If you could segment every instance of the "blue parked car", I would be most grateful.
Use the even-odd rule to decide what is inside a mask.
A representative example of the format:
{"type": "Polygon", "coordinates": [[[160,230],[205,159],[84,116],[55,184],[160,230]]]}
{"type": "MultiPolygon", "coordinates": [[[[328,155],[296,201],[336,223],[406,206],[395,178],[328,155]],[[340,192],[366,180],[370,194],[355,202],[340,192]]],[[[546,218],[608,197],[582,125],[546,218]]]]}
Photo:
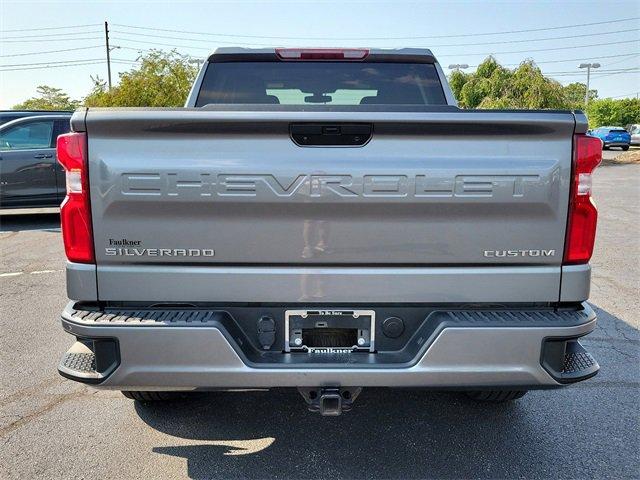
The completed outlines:
{"type": "Polygon", "coordinates": [[[631,142],[631,134],[621,127],[604,126],[589,131],[589,135],[602,139],[603,145],[603,149],[607,149],[610,147],[621,147],[624,151],[628,150],[631,142]]]}

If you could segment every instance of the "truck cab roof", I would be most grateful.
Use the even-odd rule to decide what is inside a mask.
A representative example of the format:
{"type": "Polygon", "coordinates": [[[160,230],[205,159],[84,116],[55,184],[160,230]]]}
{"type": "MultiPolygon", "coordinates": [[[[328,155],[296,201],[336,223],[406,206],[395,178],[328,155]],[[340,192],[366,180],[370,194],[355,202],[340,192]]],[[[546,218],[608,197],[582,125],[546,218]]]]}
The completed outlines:
{"type": "MultiPolygon", "coordinates": [[[[208,62],[254,61],[266,61],[293,60],[293,58],[283,58],[281,52],[287,51],[310,52],[333,54],[340,52],[363,52],[363,57],[350,59],[368,62],[396,62],[419,63],[433,63],[437,62],[431,50],[422,48],[383,49],[379,48],[267,48],[256,49],[240,47],[219,47],[208,58],[208,62]]],[[[318,60],[323,62],[332,58],[299,58],[308,61],[318,60]]],[[[342,60],[349,60],[347,57],[342,60]]]]}

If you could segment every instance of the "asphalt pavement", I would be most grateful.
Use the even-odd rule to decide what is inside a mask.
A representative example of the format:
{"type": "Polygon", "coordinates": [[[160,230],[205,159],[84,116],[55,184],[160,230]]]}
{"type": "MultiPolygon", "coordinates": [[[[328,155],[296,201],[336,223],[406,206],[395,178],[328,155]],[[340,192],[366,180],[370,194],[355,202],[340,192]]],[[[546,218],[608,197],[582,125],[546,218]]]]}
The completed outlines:
{"type": "Polygon", "coordinates": [[[296,391],[213,393],[159,407],[132,402],[115,391],[99,391],[67,380],[57,375],[56,363],[73,341],[60,327],[59,313],[65,304],[64,253],[56,214],[0,214],[0,479],[62,478],[394,478],[640,478],[640,341],[639,329],[640,246],[640,164],[600,167],[593,181],[600,214],[591,300],[599,316],[598,329],[582,342],[600,362],[601,372],[591,380],[559,390],[535,391],[508,405],[478,405],[456,394],[405,390],[365,389],[351,412],[336,418],[324,418],[308,413],[296,391]]]}
{"type": "MultiPolygon", "coordinates": [[[[603,160],[612,160],[619,156],[619,155],[624,152],[619,148],[615,148],[613,149],[603,150],[602,154],[603,160]]],[[[632,147],[632,151],[638,149],[638,147],[632,147]]]]}

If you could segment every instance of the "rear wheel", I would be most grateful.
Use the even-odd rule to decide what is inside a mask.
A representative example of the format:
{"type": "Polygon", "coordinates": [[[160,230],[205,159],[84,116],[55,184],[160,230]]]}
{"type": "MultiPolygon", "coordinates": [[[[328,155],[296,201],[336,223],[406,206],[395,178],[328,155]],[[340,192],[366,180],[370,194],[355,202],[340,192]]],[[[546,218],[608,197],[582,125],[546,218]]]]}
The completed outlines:
{"type": "Polygon", "coordinates": [[[515,400],[524,396],[528,392],[525,390],[514,390],[512,391],[473,391],[465,392],[466,396],[476,401],[491,403],[500,403],[515,400]]]}
{"type": "Polygon", "coordinates": [[[627,151],[629,150],[629,146],[623,146],[622,149],[623,151],[627,151]]]}
{"type": "Polygon", "coordinates": [[[184,393],[180,392],[147,391],[122,391],[121,393],[126,397],[130,399],[142,402],[156,402],[169,401],[177,399],[184,395],[184,393]]]}

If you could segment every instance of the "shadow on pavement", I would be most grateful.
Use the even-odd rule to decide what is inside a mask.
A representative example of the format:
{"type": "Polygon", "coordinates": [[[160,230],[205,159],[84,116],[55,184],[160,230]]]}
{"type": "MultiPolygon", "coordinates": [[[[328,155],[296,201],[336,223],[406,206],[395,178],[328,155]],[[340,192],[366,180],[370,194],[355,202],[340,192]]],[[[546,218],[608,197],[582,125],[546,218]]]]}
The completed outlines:
{"type": "Polygon", "coordinates": [[[475,403],[456,393],[442,393],[411,389],[368,388],[363,390],[352,411],[338,417],[323,417],[307,412],[302,399],[294,389],[277,389],[261,392],[210,392],[177,402],[157,405],[134,403],[138,417],[152,428],[171,436],[168,442],[183,438],[174,445],[153,447],[153,453],[185,459],[189,478],[393,478],[635,478],[639,467],[640,422],[638,415],[639,394],[640,336],[634,327],[598,308],[599,327],[583,342],[600,363],[602,369],[597,377],[567,388],[531,392],[516,402],[495,405],[475,403]]]}
{"type": "MultiPolygon", "coordinates": [[[[513,446],[514,436],[505,434],[505,430],[527,437],[532,420],[520,402],[496,406],[480,406],[463,399],[459,395],[410,390],[364,389],[353,410],[340,417],[323,417],[307,412],[302,399],[295,390],[287,389],[247,393],[212,393],[180,405],[149,408],[139,404],[135,406],[141,418],[152,427],[179,437],[214,442],[204,444],[156,447],[153,452],[187,459],[187,471],[189,478],[404,478],[428,477],[443,478],[465,478],[481,476],[487,459],[509,452],[509,461],[496,464],[484,475],[492,478],[514,476],[514,466],[528,462],[529,453],[513,446]]],[[[534,468],[532,474],[543,474],[534,468]]]]}
{"type": "Polygon", "coordinates": [[[48,230],[58,232],[60,231],[60,215],[57,213],[35,214],[15,215],[4,215],[0,213],[0,232],[10,232],[34,230],[48,230]]]}

